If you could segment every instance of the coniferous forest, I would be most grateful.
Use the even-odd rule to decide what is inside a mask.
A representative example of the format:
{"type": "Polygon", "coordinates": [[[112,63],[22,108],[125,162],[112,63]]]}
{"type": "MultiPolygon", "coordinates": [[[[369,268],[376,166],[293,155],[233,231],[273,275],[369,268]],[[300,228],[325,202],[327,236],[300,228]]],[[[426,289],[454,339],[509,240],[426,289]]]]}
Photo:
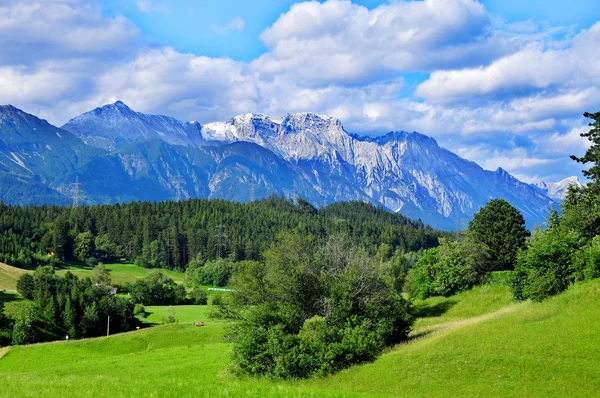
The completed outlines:
{"type": "Polygon", "coordinates": [[[443,233],[423,224],[363,202],[336,203],[318,210],[300,198],[295,201],[272,197],[265,200],[245,204],[220,200],[195,199],[179,202],[136,202],[123,204],[77,207],[43,206],[15,206],[0,204],[0,262],[23,268],[67,261],[94,262],[100,259],[126,259],[148,268],[157,267],[184,270],[193,258],[202,262],[226,257],[236,261],[261,259],[261,255],[282,232],[293,230],[301,234],[324,238],[331,235],[344,235],[351,242],[374,254],[382,244],[407,252],[434,247],[443,233]]]}

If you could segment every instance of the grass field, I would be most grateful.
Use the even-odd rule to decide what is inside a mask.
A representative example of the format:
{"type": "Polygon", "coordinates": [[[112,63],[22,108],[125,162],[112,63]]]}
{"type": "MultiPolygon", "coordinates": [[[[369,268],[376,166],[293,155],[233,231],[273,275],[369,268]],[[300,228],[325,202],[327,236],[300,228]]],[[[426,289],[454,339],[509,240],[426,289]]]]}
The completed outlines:
{"type": "MultiPolygon", "coordinates": [[[[417,323],[421,329],[420,337],[391,349],[372,363],[356,366],[329,377],[300,381],[285,382],[235,377],[229,370],[231,347],[223,338],[228,323],[208,321],[205,327],[198,328],[187,323],[204,314],[208,307],[176,307],[182,322],[177,325],[164,325],[116,336],[65,343],[61,342],[11,348],[0,353],[0,396],[11,397],[30,396],[59,397],[186,396],[301,396],[324,397],[350,396],[471,397],[596,397],[600,388],[600,280],[573,287],[563,294],[541,303],[507,303],[499,287],[464,293],[449,300],[457,301],[442,312],[438,304],[447,299],[430,299],[421,303],[418,310],[430,316],[417,323]]],[[[161,317],[165,307],[148,307],[154,317],[161,317]]]]}
{"type": "Polygon", "coordinates": [[[0,263],[0,290],[12,290],[12,291],[16,290],[16,283],[19,277],[24,273],[29,272],[25,270],[13,267],[4,263],[0,263]]]}
{"type": "MultiPolygon", "coordinates": [[[[116,284],[121,284],[127,282],[135,282],[136,279],[143,278],[153,271],[159,271],[171,277],[178,283],[183,283],[184,277],[184,273],[166,269],[159,268],[149,269],[137,266],[130,263],[108,263],[103,265],[110,271],[111,281],[116,284]]],[[[82,278],[90,275],[93,270],[92,267],[80,265],[70,265],[60,269],[56,273],[63,277],[66,272],[70,272],[82,278]]]]}
{"type": "Polygon", "coordinates": [[[497,284],[474,287],[473,289],[448,298],[444,297],[434,297],[423,300],[416,300],[413,304],[414,313],[418,318],[414,326],[415,330],[435,325],[474,317],[496,311],[510,304],[513,299],[508,286],[497,284]]]}
{"type": "MultiPolygon", "coordinates": [[[[202,321],[206,323],[224,323],[223,321],[219,320],[210,319],[209,314],[212,306],[206,305],[185,305],[181,306],[172,306],[175,316],[175,318],[178,323],[184,323],[189,324],[202,321]]],[[[147,317],[142,319],[143,322],[153,324],[162,324],[169,314],[170,306],[147,306],[145,308],[148,315],[147,317]]]]}

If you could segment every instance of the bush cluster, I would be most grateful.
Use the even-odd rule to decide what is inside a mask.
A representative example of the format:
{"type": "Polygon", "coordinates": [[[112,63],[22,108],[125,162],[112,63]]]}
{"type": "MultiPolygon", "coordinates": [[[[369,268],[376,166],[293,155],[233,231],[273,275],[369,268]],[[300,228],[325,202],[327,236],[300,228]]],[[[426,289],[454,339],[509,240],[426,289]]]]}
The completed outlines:
{"type": "Polygon", "coordinates": [[[535,233],[526,250],[519,254],[512,287],[514,298],[522,300],[526,299],[541,300],[564,291],[572,282],[600,277],[600,113],[584,113],[585,117],[592,119],[590,131],[580,134],[591,141],[591,145],[583,157],[571,156],[576,162],[593,164],[591,168],[583,171],[583,175],[590,178],[590,182],[584,187],[571,186],[562,205],[562,216],[552,210],[548,222],[548,229],[535,233]]]}
{"type": "Polygon", "coordinates": [[[364,252],[352,247],[342,240],[331,238],[324,244],[312,237],[285,233],[265,254],[265,265],[254,264],[233,278],[234,301],[251,306],[233,329],[235,368],[242,373],[282,378],[300,378],[331,373],[355,363],[374,359],[385,346],[405,340],[412,322],[408,309],[408,303],[394,286],[394,273],[389,263],[375,261],[364,252]]]}
{"type": "Polygon", "coordinates": [[[440,247],[427,250],[417,262],[413,269],[411,277],[411,297],[422,299],[433,296],[445,296],[447,297],[471,288],[477,281],[477,274],[474,269],[470,268],[467,263],[465,254],[461,246],[458,242],[452,242],[446,239],[440,239],[440,247]]]}
{"type": "Polygon", "coordinates": [[[134,283],[127,287],[128,292],[133,299],[135,303],[140,303],[147,306],[164,305],[173,305],[186,304],[187,300],[185,287],[159,271],[153,271],[144,278],[136,280],[134,283]]]}
{"type": "Polygon", "coordinates": [[[33,274],[23,274],[19,279],[17,285],[18,292],[24,297],[32,300],[31,305],[21,306],[21,311],[17,314],[13,330],[12,344],[21,344],[37,342],[37,331],[42,324],[46,331],[62,335],[67,334],[73,338],[99,336],[105,333],[108,316],[110,316],[110,327],[113,332],[117,332],[130,330],[137,323],[133,315],[133,305],[130,301],[111,294],[108,286],[97,283],[90,278],[80,279],[68,271],[64,277],[57,276],[51,266],[38,268],[33,274]]]}
{"type": "Polygon", "coordinates": [[[213,286],[223,287],[229,285],[232,275],[240,272],[250,264],[255,264],[258,262],[252,260],[236,261],[230,258],[222,258],[215,260],[210,260],[203,263],[201,258],[194,258],[188,265],[186,272],[186,283],[188,287],[213,286]]]}

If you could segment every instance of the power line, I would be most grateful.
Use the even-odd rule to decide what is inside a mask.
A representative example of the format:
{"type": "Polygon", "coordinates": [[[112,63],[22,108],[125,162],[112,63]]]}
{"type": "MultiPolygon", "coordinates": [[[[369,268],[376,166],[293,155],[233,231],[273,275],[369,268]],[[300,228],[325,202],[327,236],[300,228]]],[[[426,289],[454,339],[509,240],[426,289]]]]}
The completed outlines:
{"type": "Polygon", "coordinates": [[[228,238],[224,231],[224,227],[223,225],[219,225],[218,227],[217,225],[217,232],[214,236],[215,240],[216,238],[215,247],[217,256],[217,260],[218,259],[222,258],[222,253],[223,253],[226,246],[225,240],[228,238]]]}
{"type": "Polygon", "coordinates": [[[185,183],[182,176],[181,177],[179,171],[177,175],[173,177],[172,182],[173,185],[176,190],[176,200],[178,203],[181,199],[182,189],[182,185],[185,184],[185,183]]]}
{"type": "Polygon", "coordinates": [[[297,183],[294,179],[293,185],[293,189],[291,197],[294,201],[295,200],[301,195],[298,195],[298,188],[297,183]]]}
{"type": "Polygon", "coordinates": [[[253,182],[250,186],[250,202],[253,202],[255,199],[255,185],[253,182]]]}
{"type": "Polygon", "coordinates": [[[73,200],[72,205],[74,208],[78,207],[80,198],[80,188],[82,184],[78,182],[78,176],[76,176],[76,180],[75,183],[70,183],[70,188],[72,199],[73,200]]]}

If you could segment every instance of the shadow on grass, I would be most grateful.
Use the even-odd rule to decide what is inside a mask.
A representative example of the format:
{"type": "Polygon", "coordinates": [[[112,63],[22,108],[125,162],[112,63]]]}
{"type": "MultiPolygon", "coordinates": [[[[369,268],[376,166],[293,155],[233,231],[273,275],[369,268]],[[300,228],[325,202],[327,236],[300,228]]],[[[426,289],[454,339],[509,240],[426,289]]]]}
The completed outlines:
{"type": "Polygon", "coordinates": [[[412,309],[412,315],[418,318],[433,317],[439,317],[445,313],[455,305],[458,302],[453,300],[449,300],[433,305],[428,305],[427,303],[423,303],[415,304],[412,309]]]}
{"type": "Polygon", "coordinates": [[[408,339],[406,343],[411,342],[424,338],[425,338],[431,334],[437,329],[433,328],[428,328],[423,330],[415,332],[410,334],[408,339]]]}
{"type": "Polygon", "coordinates": [[[143,317],[138,315],[136,317],[139,322],[140,329],[157,326],[161,325],[161,323],[150,321],[148,319],[153,313],[154,312],[146,311],[144,316],[143,317]]]}
{"type": "Polygon", "coordinates": [[[10,302],[14,302],[21,301],[24,299],[21,296],[16,293],[5,291],[1,291],[0,289],[0,301],[2,301],[6,303],[10,302]]]}
{"type": "Polygon", "coordinates": [[[79,271],[77,270],[84,271],[90,271],[94,269],[90,266],[82,263],[68,262],[68,263],[63,265],[63,264],[56,265],[53,267],[57,270],[64,270],[79,271]]]}

